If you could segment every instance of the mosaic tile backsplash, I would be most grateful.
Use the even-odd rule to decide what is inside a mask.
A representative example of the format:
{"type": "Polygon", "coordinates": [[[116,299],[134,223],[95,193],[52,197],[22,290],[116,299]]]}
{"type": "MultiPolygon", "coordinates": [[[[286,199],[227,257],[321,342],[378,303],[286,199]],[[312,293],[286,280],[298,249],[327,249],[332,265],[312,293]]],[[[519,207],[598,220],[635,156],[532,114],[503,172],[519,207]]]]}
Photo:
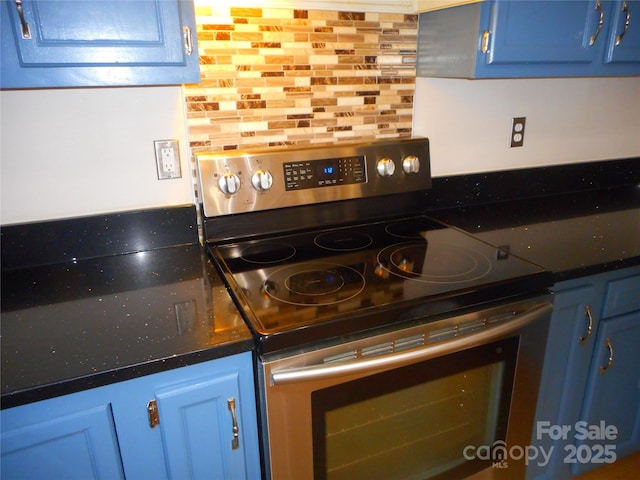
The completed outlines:
{"type": "Polygon", "coordinates": [[[196,13],[201,71],[201,85],[185,85],[190,146],[194,154],[203,151],[246,150],[295,145],[305,145],[411,136],[417,40],[417,15],[282,9],[218,7],[212,6],[196,6],[196,13]]]}

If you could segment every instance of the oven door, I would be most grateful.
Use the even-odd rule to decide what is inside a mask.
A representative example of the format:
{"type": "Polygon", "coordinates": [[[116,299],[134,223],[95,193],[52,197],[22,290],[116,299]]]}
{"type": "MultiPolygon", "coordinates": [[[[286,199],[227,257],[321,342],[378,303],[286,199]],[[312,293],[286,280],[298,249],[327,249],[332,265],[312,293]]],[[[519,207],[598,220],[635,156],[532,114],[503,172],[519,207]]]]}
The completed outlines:
{"type": "Polygon", "coordinates": [[[508,456],[511,446],[526,448],[530,438],[551,310],[550,298],[545,298],[523,303],[505,305],[466,315],[434,321],[388,333],[282,358],[264,359],[260,377],[265,435],[265,468],[273,480],[294,479],[460,479],[475,475],[479,478],[524,478],[525,463],[519,455],[508,456]]]}

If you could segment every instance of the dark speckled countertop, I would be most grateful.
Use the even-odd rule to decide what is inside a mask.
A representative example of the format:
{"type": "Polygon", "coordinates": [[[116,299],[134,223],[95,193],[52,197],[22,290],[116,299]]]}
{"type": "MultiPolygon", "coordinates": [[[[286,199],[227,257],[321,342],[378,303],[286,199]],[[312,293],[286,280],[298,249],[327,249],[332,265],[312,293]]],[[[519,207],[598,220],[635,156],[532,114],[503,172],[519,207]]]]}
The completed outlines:
{"type": "MultiPolygon", "coordinates": [[[[50,264],[21,267],[6,254],[7,263],[15,267],[2,271],[2,302],[1,323],[2,335],[1,364],[2,407],[5,408],[205,361],[253,349],[253,342],[250,333],[210,260],[183,219],[169,224],[189,233],[161,239],[153,232],[153,249],[86,258],[72,258],[50,264]]],[[[117,224],[121,243],[129,245],[127,227],[132,221],[137,227],[130,230],[138,243],[134,249],[149,247],[140,228],[149,220],[155,226],[148,231],[157,231],[158,211],[100,220],[112,228],[117,224]]],[[[3,250],[17,237],[9,229],[3,229],[3,250]]],[[[76,230],[80,223],[87,225],[87,220],[78,220],[62,224],[63,231],[76,230]]],[[[20,232],[31,229],[36,238],[44,236],[38,226],[19,227],[20,232]]],[[[192,205],[185,216],[187,225],[195,222],[195,209],[192,205]]],[[[27,239],[25,248],[36,249],[27,239]]]]}
{"type": "MultiPolygon", "coordinates": [[[[1,379],[2,409],[217,358],[253,349],[253,340],[209,258],[198,243],[194,205],[162,209],[2,227],[1,379]]],[[[426,195],[424,210],[429,215],[460,228],[550,270],[558,281],[640,263],[640,158],[432,179],[433,187],[426,195]]]]}
{"type": "Polygon", "coordinates": [[[435,179],[430,216],[462,229],[487,242],[507,249],[512,253],[540,265],[554,274],[556,282],[640,264],[640,159],[625,160],[487,174],[435,179]]]}

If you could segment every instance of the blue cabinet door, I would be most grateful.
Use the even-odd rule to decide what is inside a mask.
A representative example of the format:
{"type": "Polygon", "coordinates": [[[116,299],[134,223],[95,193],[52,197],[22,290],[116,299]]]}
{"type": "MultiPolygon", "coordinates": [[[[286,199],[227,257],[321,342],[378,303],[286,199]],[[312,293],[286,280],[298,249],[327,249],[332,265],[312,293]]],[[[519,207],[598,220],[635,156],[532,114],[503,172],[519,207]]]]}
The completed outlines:
{"type": "Polygon", "coordinates": [[[230,372],[222,375],[204,377],[188,384],[174,386],[157,392],[156,397],[161,420],[160,424],[170,478],[194,479],[216,478],[221,480],[234,479],[248,479],[244,458],[245,440],[244,420],[240,407],[244,399],[240,397],[238,372],[230,372]]]}
{"type": "Polygon", "coordinates": [[[195,41],[195,20],[192,2],[187,0],[144,0],[126,1],[24,0],[20,3],[10,0],[2,0],[0,11],[2,18],[2,88],[54,87],[59,86],[92,86],[193,83],[199,81],[199,64],[195,41]]]}
{"type": "Polygon", "coordinates": [[[608,35],[604,62],[607,64],[636,64],[640,62],[640,0],[616,0],[611,11],[611,27],[608,35]]]}
{"type": "Polygon", "coordinates": [[[108,480],[124,478],[110,405],[92,391],[81,393],[18,407],[2,411],[2,457],[0,474],[4,480],[38,480],[47,479],[86,480],[97,479],[108,480]]]}
{"type": "Polygon", "coordinates": [[[572,425],[578,422],[583,393],[587,384],[589,367],[595,343],[595,337],[598,326],[602,292],[601,282],[581,279],[573,281],[565,282],[557,287],[547,346],[536,414],[531,443],[538,451],[553,452],[548,463],[544,463],[542,457],[531,462],[527,469],[527,479],[546,480],[557,480],[571,478],[570,465],[564,464],[565,448],[573,443],[572,437],[562,438],[554,438],[546,433],[545,426],[572,425]]]}
{"type": "Polygon", "coordinates": [[[640,448],[640,349],[640,267],[631,267],[559,283],[555,288],[554,312],[552,316],[531,444],[539,452],[552,452],[548,464],[540,456],[527,466],[527,480],[563,480],[601,465],[610,455],[604,447],[611,443],[618,459],[640,448]],[[601,420],[618,428],[619,432],[615,441],[594,440],[587,444],[580,438],[585,425],[599,426],[601,420]],[[614,353],[614,364],[601,375],[600,366],[607,364],[609,352],[608,338],[614,353]]]}
{"type": "Polygon", "coordinates": [[[640,25],[633,15],[640,16],[640,0],[622,0],[614,2],[605,0],[531,1],[496,0],[483,5],[484,17],[491,17],[482,24],[490,34],[487,53],[478,57],[476,73],[478,77],[554,77],[640,75],[640,25]]]}
{"type": "Polygon", "coordinates": [[[199,480],[253,480],[261,478],[252,356],[250,352],[230,356],[1,411],[1,476],[3,480],[35,480],[50,479],[81,480],[150,480],[186,479],[199,480]],[[147,405],[151,401],[156,401],[159,420],[158,426],[150,423],[147,405]],[[235,410],[229,409],[231,399],[235,410]]]}
{"type": "Polygon", "coordinates": [[[127,480],[168,479],[192,480],[233,479],[253,480],[261,478],[252,356],[250,352],[239,354],[135,379],[115,385],[118,399],[114,404],[114,414],[124,469],[127,480]],[[157,406],[158,424],[152,427],[147,414],[147,404],[154,400],[157,406]],[[234,448],[234,413],[237,427],[237,448],[234,448]],[[235,412],[228,407],[230,399],[234,402],[235,412]]]}
{"type": "Polygon", "coordinates": [[[640,342],[640,311],[615,318],[604,320],[601,324],[590,374],[589,383],[581,417],[585,428],[580,430],[586,432],[587,427],[592,430],[592,434],[578,432],[579,436],[573,460],[573,473],[580,474],[601,466],[605,462],[627,455],[640,449],[640,357],[638,349],[640,342]],[[606,427],[616,429],[607,433],[606,427]]]}
{"type": "Polygon", "coordinates": [[[417,74],[424,77],[489,78],[579,77],[640,75],[640,0],[491,0],[421,14],[419,22],[417,74]]]}
{"type": "Polygon", "coordinates": [[[486,63],[495,65],[508,64],[517,64],[590,63],[594,58],[589,46],[589,37],[597,28],[597,21],[591,18],[595,9],[591,8],[590,2],[570,0],[549,2],[533,0],[531,1],[496,1],[492,7],[490,30],[491,34],[490,46],[486,56],[486,63]]]}

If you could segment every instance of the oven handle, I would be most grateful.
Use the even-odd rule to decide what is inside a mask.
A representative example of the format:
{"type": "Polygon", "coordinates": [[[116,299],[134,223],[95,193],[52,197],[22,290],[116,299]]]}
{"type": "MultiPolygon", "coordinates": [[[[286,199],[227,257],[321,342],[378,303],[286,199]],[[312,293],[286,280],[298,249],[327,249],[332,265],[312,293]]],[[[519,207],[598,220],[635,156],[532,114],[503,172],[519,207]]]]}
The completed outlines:
{"type": "Polygon", "coordinates": [[[490,342],[518,331],[546,315],[551,313],[553,308],[552,303],[547,302],[504,323],[489,327],[475,333],[423,347],[413,349],[398,353],[394,353],[363,360],[325,365],[317,365],[288,369],[272,372],[271,377],[271,385],[282,385],[314,380],[322,380],[347,375],[366,373],[369,374],[393,368],[399,368],[403,366],[453,353],[490,342]]]}

